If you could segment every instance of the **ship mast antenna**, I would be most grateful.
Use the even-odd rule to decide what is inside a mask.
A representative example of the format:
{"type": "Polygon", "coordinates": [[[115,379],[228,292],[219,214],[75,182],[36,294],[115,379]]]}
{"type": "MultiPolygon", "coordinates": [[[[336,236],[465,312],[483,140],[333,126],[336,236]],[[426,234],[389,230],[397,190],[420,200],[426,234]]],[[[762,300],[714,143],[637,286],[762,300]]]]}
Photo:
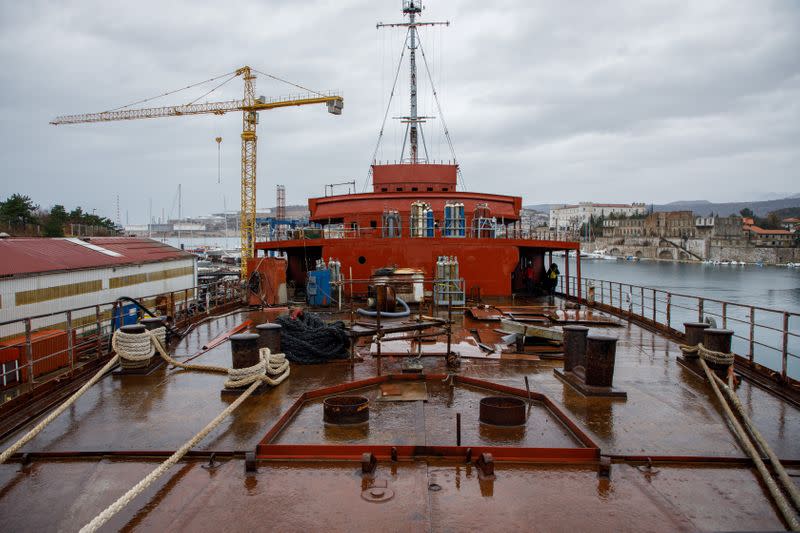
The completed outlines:
{"type": "Polygon", "coordinates": [[[409,51],[410,71],[410,106],[409,115],[404,117],[397,117],[407,124],[407,136],[404,136],[403,152],[401,154],[401,162],[405,154],[405,145],[408,141],[409,149],[409,162],[416,165],[420,160],[418,146],[418,139],[422,138],[427,161],[427,148],[422,132],[422,125],[428,117],[419,116],[417,106],[417,77],[416,50],[421,47],[417,27],[424,26],[449,25],[449,21],[439,22],[418,22],[416,17],[421,14],[423,7],[421,0],[403,0],[403,13],[408,16],[408,22],[398,23],[377,23],[376,28],[393,27],[406,27],[407,31],[404,49],[407,47],[409,51]]]}

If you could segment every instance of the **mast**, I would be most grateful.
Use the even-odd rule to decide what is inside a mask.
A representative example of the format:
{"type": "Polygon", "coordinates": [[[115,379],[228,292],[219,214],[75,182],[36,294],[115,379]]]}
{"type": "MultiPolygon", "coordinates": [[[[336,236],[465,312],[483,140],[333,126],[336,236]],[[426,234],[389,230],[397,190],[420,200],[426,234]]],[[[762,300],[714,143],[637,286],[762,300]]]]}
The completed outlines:
{"type": "MultiPolygon", "coordinates": [[[[403,13],[409,15],[409,28],[408,28],[410,71],[410,113],[408,121],[409,125],[409,138],[411,162],[416,164],[418,160],[418,149],[417,130],[418,126],[417,103],[416,43],[416,31],[415,20],[416,14],[422,11],[421,1],[417,2],[410,0],[404,3],[403,13]]],[[[421,130],[421,123],[419,127],[421,130]]]]}
{"type": "MultiPolygon", "coordinates": [[[[419,138],[422,137],[424,144],[424,135],[422,131],[422,125],[428,117],[418,115],[417,100],[418,87],[417,82],[417,75],[416,52],[420,45],[417,30],[419,26],[449,25],[449,22],[417,22],[417,16],[423,11],[422,0],[403,0],[403,13],[408,16],[408,22],[400,23],[377,23],[376,28],[389,27],[407,27],[406,45],[409,51],[410,83],[410,97],[409,101],[410,107],[408,116],[398,117],[402,122],[407,124],[407,137],[404,137],[403,150],[401,154],[401,162],[404,158],[406,141],[409,146],[409,162],[413,164],[420,162],[419,151],[419,138]]],[[[427,161],[427,147],[425,157],[427,161]]]]}

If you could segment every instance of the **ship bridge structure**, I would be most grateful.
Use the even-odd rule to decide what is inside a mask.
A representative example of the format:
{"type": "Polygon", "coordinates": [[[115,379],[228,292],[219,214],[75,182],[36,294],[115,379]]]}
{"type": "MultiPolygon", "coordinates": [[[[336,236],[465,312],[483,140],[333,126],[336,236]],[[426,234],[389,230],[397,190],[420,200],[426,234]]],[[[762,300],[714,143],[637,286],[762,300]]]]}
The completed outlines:
{"type": "MultiPolygon", "coordinates": [[[[316,227],[284,233],[277,240],[256,242],[256,254],[285,253],[288,260],[287,280],[298,286],[304,286],[309,272],[322,260],[336,259],[341,263],[342,273],[351,279],[368,280],[376,270],[387,268],[408,268],[420,271],[428,278],[435,278],[437,261],[443,257],[460,265],[459,282],[463,291],[490,296],[508,296],[530,284],[541,285],[555,253],[576,252],[580,243],[563,240],[544,240],[533,238],[532,229],[521,225],[522,197],[467,190],[418,30],[420,27],[450,25],[445,21],[420,21],[424,6],[417,0],[407,0],[402,3],[405,22],[376,24],[378,28],[404,28],[406,32],[389,100],[379,132],[368,175],[373,190],[355,194],[329,195],[308,199],[310,220],[316,227]],[[396,92],[398,75],[407,56],[409,73],[408,113],[396,118],[406,127],[398,157],[389,163],[376,159],[384,134],[392,100],[396,92]],[[438,161],[431,159],[424,130],[425,124],[435,117],[440,121],[451,159],[438,161]],[[419,92],[418,63],[420,57],[429,81],[438,116],[420,116],[418,102],[419,92]]],[[[580,256],[574,267],[580,280],[580,256]]],[[[354,290],[367,290],[364,285],[354,290]]]]}

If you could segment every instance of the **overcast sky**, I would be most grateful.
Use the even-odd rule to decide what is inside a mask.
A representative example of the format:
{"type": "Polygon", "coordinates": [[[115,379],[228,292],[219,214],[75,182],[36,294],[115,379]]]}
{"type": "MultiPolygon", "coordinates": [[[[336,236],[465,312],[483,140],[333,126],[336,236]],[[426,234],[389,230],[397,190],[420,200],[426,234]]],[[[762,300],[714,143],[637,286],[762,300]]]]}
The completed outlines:
{"type": "MultiPolygon", "coordinates": [[[[685,1],[429,1],[422,20],[450,20],[450,26],[423,30],[421,37],[468,190],[521,195],[525,204],[590,201],[661,203],[693,199],[720,201],[758,200],[800,192],[800,4],[797,0],[685,1]]],[[[177,214],[176,189],[182,183],[184,216],[238,208],[241,115],[183,117],[54,127],[47,123],[56,115],[103,111],[229,72],[244,64],[314,89],[342,91],[346,101],[343,116],[328,115],[322,105],[261,112],[258,134],[258,207],[275,204],[275,184],[285,184],[290,205],[324,193],[324,184],[355,179],[362,188],[386,106],[403,39],[401,30],[376,30],[375,22],[401,22],[400,0],[288,1],[60,1],[0,1],[0,76],[2,116],[0,123],[1,198],[20,191],[46,207],[59,203],[93,209],[115,220],[118,194],[122,222],[145,223],[151,198],[154,216],[177,214]],[[217,136],[223,137],[221,181],[218,185],[217,136]]],[[[390,117],[408,113],[407,63],[403,65],[379,158],[398,159],[402,130],[390,117]]],[[[421,112],[431,116],[426,137],[432,159],[450,158],[423,64],[421,68],[421,112]]],[[[171,105],[190,102],[212,88],[211,84],[144,104],[171,105]]],[[[297,91],[259,75],[257,93],[275,97],[297,91]]],[[[204,99],[241,98],[241,80],[236,78],[204,99]]]]}

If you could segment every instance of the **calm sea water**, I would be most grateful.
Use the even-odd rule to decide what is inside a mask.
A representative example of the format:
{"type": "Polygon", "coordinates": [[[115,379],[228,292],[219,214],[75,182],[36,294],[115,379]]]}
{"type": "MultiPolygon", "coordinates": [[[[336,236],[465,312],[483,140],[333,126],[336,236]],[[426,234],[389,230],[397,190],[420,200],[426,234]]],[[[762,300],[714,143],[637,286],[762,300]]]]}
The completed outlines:
{"type": "MultiPolygon", "coordinates": [[[[653,261],[631,261],[587,260],[581,258],[582,277],[627,283],[679,293],[795,312],[800,312],[800,269],[783,267],[731,266],[653,261]]],[[[570,274],[574,275],[575,265],[573,257],[570,274]]],[[[559,268],[564,273],[562,257],[559,268]]]]}

